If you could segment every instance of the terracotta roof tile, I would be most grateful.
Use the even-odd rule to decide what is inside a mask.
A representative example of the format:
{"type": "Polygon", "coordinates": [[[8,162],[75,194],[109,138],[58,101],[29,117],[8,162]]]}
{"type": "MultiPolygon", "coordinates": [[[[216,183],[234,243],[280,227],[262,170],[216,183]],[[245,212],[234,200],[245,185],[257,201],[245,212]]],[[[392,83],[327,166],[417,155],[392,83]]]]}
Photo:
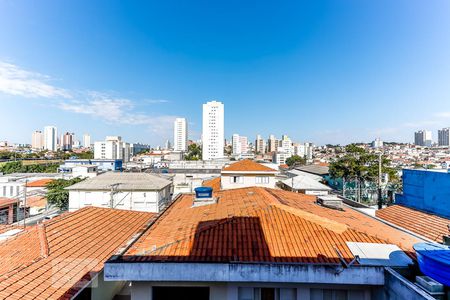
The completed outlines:
{"type": "Polygon", "coordinates": [[[29,187],[46,187],[47,184],[53,181],[54,181],[54,179],[50,179],[46,178],[48,179],[41,179],[30,182],[27,182],[26,186],[29,187]]]}
{"type": "Polygon", "coordinates": [[[76,294],[80,288],[83,280],[88,280],[102,269],[105,261],[127,243],[136,233],[140,231],[156,216],[150,213],[91,207],[86,207],[75,212],[64,214],[40,225],[29,227],[24,231],[0,243],[0,298],[8,298],[15,299],[19,298],[64,299],[76,294]]]}
{"type": "Polygon", "coordinates": [[[273,169],[268,167],[250,160],[246,159],[247,160],[242,160],[234,163],[229,166],[225,167],[222,171],[238,171],[240,172],[247,171],[256,172],[254,171],[273,172],[277,172],[273,169]]]}
{"type": "Polygon", "coordinates": [[[11,205],[9,204],[14,204],[18,202],[18,200],[16,199],[4,197],[0,197],[0,208],[3,207],[11,205]]]}
{"type": "Polygon", "coordinates": [[[445,218],[435,215],[399,205],[392,205],[376,212],[376,216],[396,225],[434,241],[438,242],[442,242],[442,237],[449,234],[449,230],[447,226],[450,224],[450,219],[445,218]]]}
{"type": "Polygon", "coordinates": [[[221,189],[221,177],[217,177],[215,178],[203,181],[202,186],[206,187],[210,187],[212,188],[214,192],[220,191],[221,189]]]}
{"type": "Polygon", "coordinates": [[[337,263],[338,259],[335,248],[339,250],[348,261],[354,258],[345,242],[393,243],[408,251],[412,250],[412,245],[418,240],[375,219],[348,208],[342,211],[325,208],[315,203],[315,197],[280,190],[252,187],[217,192],[218,202],[214,204],[192,207],[193,195],[182,195],[127,252],[121,259],[128,261],[200,261],[223,262],[289,262],[312,263],[337,263]]]}

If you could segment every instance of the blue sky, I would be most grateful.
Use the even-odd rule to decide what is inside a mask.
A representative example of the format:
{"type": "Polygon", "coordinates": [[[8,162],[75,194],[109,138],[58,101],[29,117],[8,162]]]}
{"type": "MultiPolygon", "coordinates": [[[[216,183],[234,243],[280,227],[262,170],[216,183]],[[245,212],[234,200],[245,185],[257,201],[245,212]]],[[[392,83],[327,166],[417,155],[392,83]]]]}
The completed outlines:
{"type": "Polygon", "coordinates": [[[179,115],[188,119],[192,139],[199,139],[201,132],[201,103],[215,99],[225,103],[225,133],[228,138],[234,133],[247,135],[252,141],[256,134],[287,134],[297,141],[311,141],[318,144],[369,141],[378,136],[385,140],[412,141],[414,129],[431,129],[436,139],[438,128],[450,125],[450,1],[444,1],[277,1],[83,1],[48,1],[0,0],[0,140],[30,143],[32,131],[47,125],[56,125],[60,131],[72,131],[79,135],[88,131],[96,141],[107,135],[122,135],[128,142],[143,142],[157,145],[172,137],[172,120],[179,115]]]}

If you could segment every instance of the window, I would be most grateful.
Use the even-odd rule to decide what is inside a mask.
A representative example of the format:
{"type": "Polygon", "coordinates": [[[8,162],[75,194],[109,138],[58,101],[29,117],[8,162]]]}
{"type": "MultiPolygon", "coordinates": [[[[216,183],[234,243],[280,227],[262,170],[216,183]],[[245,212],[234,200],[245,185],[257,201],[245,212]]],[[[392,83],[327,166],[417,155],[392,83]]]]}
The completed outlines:
{"type": "Polygon", "coordinates": [[[233,183],[243,183],[243,177],[241,176],[233,176],[230,178],[230,182],[233,183]]]}
{"type": "Polygon", "coordinates": [[[155,300],[161,300],[184,299],[192,299],[205,300],[209,300],[209,293],[210,295],[209,287],[176,287],[168,286],[162,287],[154,286],[152,289],[153,294],[152,297],[155,300]]]}
{"type": "Polygon", "coordinates": [[[311,300],[346,300],[348,299],[347,294],[347,290],[342,290],[322,289],[311,289],[310,292],[311,292],[310,297],[311,300]]]}
{"type": "Polygon", "coordinates": [[[243,287],[238,288],[238,299],[241,300],[297,300],[296,292],[296,288],[261,288],[243,287]]]}
{"type": "Polygon", "coordinates": [[[255,180],[256,182],[256,184],[268,184],[269,182],[269,177],[267,176],[257,176],[255,180]]]}

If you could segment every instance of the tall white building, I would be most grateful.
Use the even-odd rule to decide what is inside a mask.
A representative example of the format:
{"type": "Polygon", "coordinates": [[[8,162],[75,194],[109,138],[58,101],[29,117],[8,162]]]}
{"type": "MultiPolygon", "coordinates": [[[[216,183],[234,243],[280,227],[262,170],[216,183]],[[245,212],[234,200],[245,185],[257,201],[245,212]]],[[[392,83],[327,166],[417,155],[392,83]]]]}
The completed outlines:
{"type": "Polygon", "coordinates": [[[291,153],[293,152],[292,145],[292,141],[287,135],[283,135],[282,138],[281,142],[281,146],[285,152],[291,153]]]}
{"type": "Polygon", "coordinates": [[[91,148],[91,136],[88,134],[84,134],[83,137],[83,147],[86,148],[91,148]]]}
{"type": "Polygon", "coordinates": [[[277,151],[278,146],[278,142],[274,135],[270,135],[268,140],[267,151],[269,152],[273,152],[277,151]]]}
{"type": "Polygon", "coordinates": [[[44,133],[43,135],[42,131],[34,131],[32,134],[32,139],[31,146],[32,144],[32,149],[38,150],[42,150],[44,147],[44,133]]]}
{"type": "Polygon", "coordinates": [[[122,159],[123,162],[127,162],[130,160],[131,152],[129,143],[123,142],[121,136],[107,136],[104,141],[95,142],[94,147],[94,159],[122,159]]]}
{"type": "Polygon", "coordinates": [[[56,151],[58,147],[57,128],[54,126],[48,126],[44,127],[44,149],[51,151],[56,151]]]}
{"type": "Polygon", "coordinates": [[[382,148],[383,148],[383,142],[380,138],[376,138],[373,142],[372,140],[371,147],[375,149],[382,148]]]}
{"type": "Polygon", "coordinates": [[[187,122],[185,118],[176,118],[174,122],[174,150],[177,151],[187,151],[188,149],[188,131],[187,122]]]}
{"type": "Polygon", "coordinates": [[[430,147],[432,143],[432,132],[427,130],[421,130],[416,132],[415,133],[415,137],[414,141],[415,145],[420,146],[425,146],[430,147]]]}
{"type": "Polygon", "coordinates": [[[444,129],[438,130],[438,145],[441,146],[450,146],[450,128],[442,128],[444,129]]]}
{"type": "Polygon", "coordinates": [[[223,103],[216,101],[211,101],[203,104],[202,135],[202,160],[210,160],[219,159],[224,157],[224,107],[223,103]]]}

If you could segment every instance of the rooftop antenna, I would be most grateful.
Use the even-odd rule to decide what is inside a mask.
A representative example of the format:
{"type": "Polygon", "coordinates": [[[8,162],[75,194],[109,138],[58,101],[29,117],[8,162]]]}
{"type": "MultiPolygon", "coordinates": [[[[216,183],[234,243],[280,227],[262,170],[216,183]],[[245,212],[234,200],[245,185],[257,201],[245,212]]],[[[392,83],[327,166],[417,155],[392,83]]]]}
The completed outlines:
{"type": "Polygon", "coordinates": [[[110,208],[114,208],[114,194],[118,193],[117,188],[120,184],[121,183],[116,183],[111,185],[110,186],[111,190],[110,191],[110,208]]]}

